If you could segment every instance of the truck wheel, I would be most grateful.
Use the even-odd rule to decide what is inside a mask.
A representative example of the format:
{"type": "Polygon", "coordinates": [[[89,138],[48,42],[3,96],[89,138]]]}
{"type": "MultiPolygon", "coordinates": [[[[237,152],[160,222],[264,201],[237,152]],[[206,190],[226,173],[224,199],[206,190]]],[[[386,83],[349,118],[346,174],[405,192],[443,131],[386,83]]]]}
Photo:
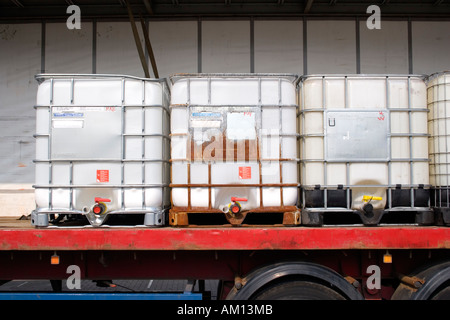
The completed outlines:
{"type": "Polygon", "coordinates": [[[306,281],[288,281],[270,285],[265,289],[255,295],[252,299],[259,300],[345,300],[345,298],[337,292],[324,285],[318,283],[306,281]]]}
{"type": "Polygon", "coordinates": [[[448,284],[448,286],[440,290],[439,291],[439,292],[432,297],[431,300],[450,300],[450,284],[448,284]]]}

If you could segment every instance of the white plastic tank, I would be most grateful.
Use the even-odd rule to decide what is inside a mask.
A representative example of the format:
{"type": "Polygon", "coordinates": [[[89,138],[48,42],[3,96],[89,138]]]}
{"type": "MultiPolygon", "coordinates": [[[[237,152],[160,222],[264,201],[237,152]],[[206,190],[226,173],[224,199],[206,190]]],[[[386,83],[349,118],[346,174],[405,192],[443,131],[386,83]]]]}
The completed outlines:
{"type": "Polygon", "coordinates": [[[296,98],[296,86],[297,76],[282,74],[180,74],[172,77],[171,102],[171,178],[173,210],[207,212],[231,212],[236,201],[240,208],[235,211],[246,212],[256,209],[263,210],[269,208],[282,211],[296,206],[298,193],[297,144],[296,116],[298,109],[296,98]]]}
{"type": "Polygon", "coordinates": [[[111,214],[145,214],[144,224],[152,226],[164,225],[165,212],[170,205],[168,187],[169,179],[169,103],[170,97],[166,80],[146,79],[122,75],[82,75],[44,74],[35,76],[39,83],[36,107],[36,154],[35,167],[36,171],[35,186],[36,209],[32,214],[32,223],[37,226],[48,226],[50,216],[85,215],[93,226],[101,226],[111,214]]]}
{"type": "Polygon", "coordinates": [[[437,207],[449,207],[450,199],[449,187],[450,185],[450,72],[441,72],[429,76],[427,80],[428,103],[429,113],[429,125],[430,139],[429,143],[430,165],[430,182],[433,187],[434,191],[432,195],[432,204],[437,207]]]}
{"type": "Polygon", "coordinates": [[[312,75],[302,77],[299,87],[300,110],[300,154],[302,201],[302,206],[311,210],[323,210],[362,211],[369,202],[373,210],[418,210],[429,207],[429,183],[427,113],[426,86],[423,77],[412,75],[312,75]]]}

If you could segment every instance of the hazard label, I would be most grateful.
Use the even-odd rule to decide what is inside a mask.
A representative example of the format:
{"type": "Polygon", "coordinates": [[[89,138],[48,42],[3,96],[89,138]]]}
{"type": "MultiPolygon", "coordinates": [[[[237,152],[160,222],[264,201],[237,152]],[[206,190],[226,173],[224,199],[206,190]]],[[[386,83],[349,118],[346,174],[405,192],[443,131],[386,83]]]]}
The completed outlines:
{"type": "Polygon", "coordinates": [[[109,182],[109,170],[97,170],[97,182],[103,183],[108,182],[109,182]]]}
{"type": "Polygon", "coordinates": [[[251,179],[251,167],[239,167],[239,179],[251,179]]]}

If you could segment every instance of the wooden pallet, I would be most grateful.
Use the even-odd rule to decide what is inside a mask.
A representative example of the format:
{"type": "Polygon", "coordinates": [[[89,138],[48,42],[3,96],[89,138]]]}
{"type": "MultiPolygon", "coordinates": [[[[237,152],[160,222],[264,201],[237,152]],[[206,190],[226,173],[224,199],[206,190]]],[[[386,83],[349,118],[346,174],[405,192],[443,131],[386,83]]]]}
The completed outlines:
{"type": "Polygon", "coordinates": [[[296,206],[287,206],[285,207],[263,207],[247,211],[244,211],[237,214],[225,213],[217,209],[199,208],[191,208],[175,207],[169,211],[169,225],[174,226],[210,225],[223,225],[240,226],[245,223],[249,223],[253,225],[271,225],[294,226],[301,224],[300,211],[296,206]]]}

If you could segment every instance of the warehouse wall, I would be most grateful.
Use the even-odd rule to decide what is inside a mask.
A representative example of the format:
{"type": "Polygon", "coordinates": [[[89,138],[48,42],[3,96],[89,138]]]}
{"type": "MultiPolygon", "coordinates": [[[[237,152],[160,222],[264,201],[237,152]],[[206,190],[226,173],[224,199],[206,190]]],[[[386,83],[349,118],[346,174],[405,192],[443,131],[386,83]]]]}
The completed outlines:
{"type": "MultiPolygon", "coordinates": [[[[450,21],[382,20],[381,30],[369,30],[364,19],[330,20],[311,19],[273,20],[249,19],[216,21],[218,20],[199,20],[167,21],[146,21],[160,76],[165,77],[175,73],[210,72],[277,72],[303,74],[326,73],[408,73],[428,74],[450,69],[450,21]]],[[[33,190],[31,186],[34,180],[34,139],[35,127],[34,108],[37,86],[34,75],[41,72],[54,73],[116,73],[144,76],[129,22],[82,22],[80,30],[67,30],[65,23],[50,22],[19,24],[0,24],[0,167],[0,215],[17,215],[28,214],[34,207],[33,190]]]]}

